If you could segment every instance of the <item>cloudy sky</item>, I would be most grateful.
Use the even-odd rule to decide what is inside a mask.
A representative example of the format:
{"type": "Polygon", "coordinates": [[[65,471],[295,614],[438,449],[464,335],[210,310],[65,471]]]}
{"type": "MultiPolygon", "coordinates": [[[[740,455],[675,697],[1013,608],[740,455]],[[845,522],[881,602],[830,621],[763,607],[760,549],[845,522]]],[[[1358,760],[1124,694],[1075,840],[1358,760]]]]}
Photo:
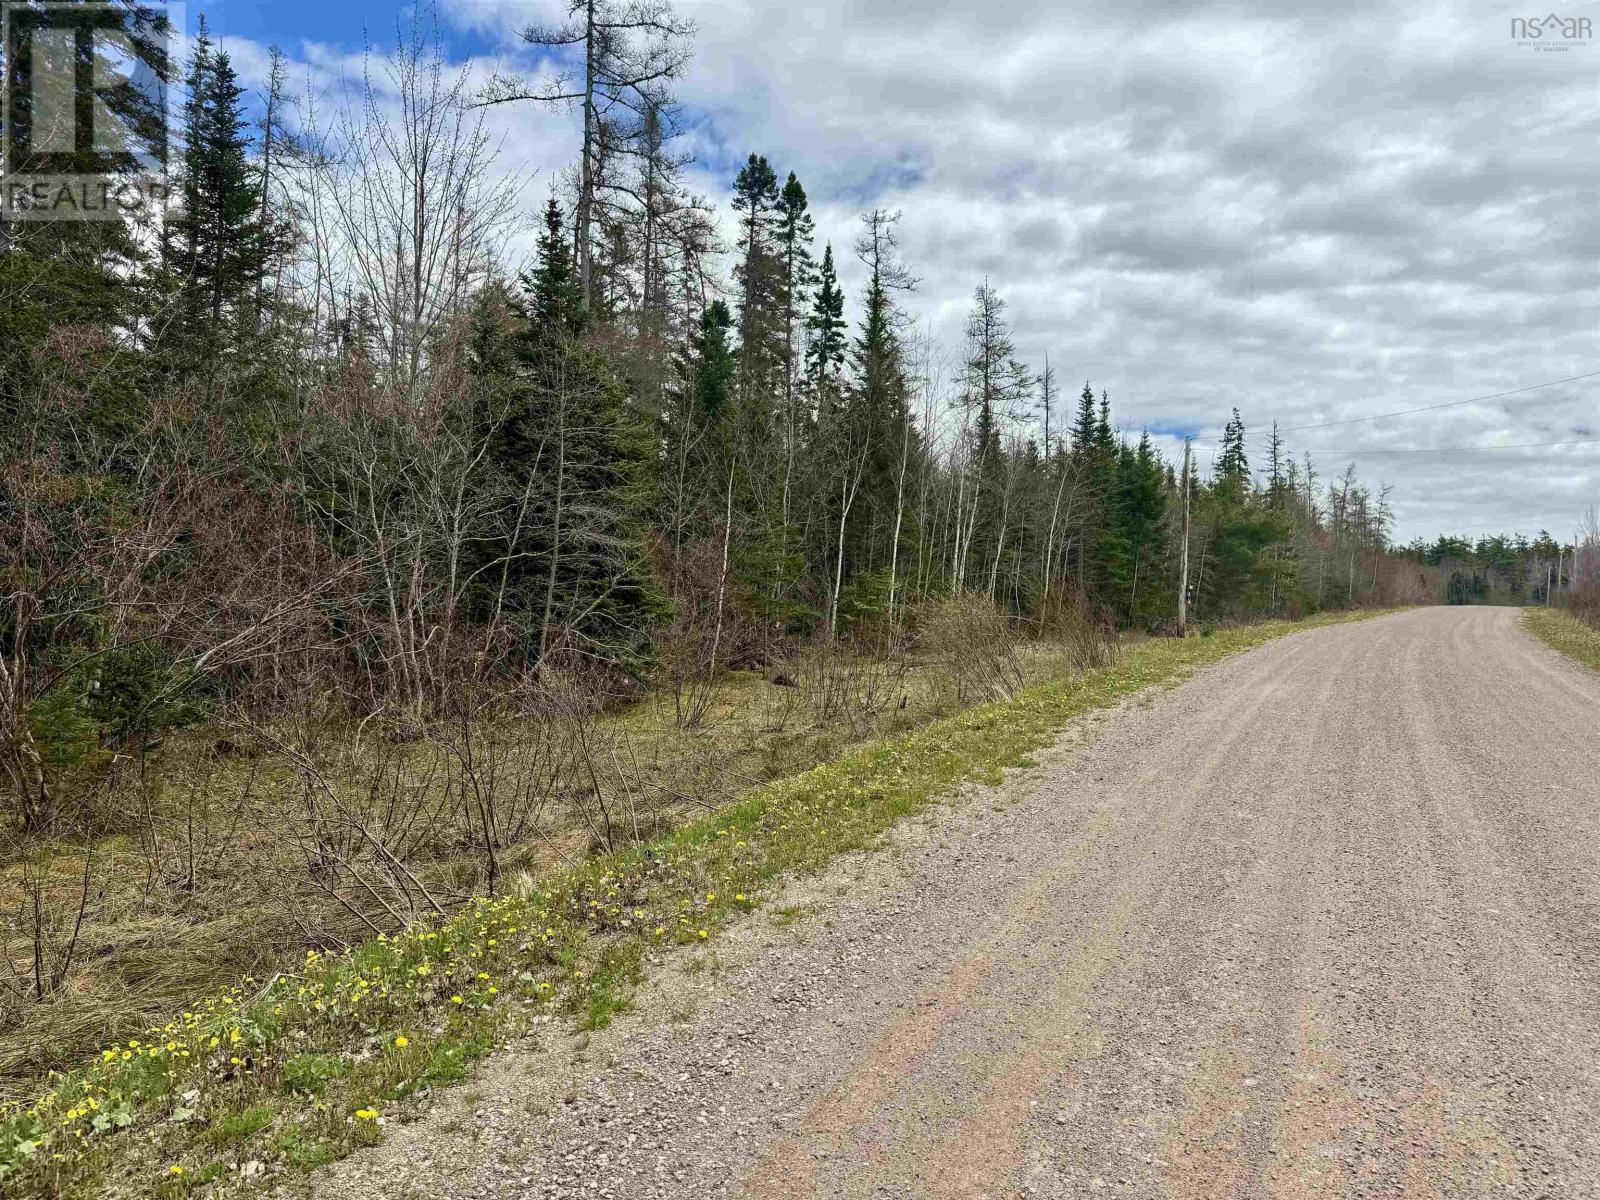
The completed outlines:
{"type": "MultiPolygon", "coordinates": [[[[1600,40],[1552,52],[1512,37],[1513,9],[1492,4],[1208,3],[871,0],[678,0],[701,32],[681,96],[693,121],[697,185],[722,202],[740,160],[754,149],[807,185],[822,236],[846,246],[863,207],[901,208],[903,253],[922,284],[908,306],[944,346],[956,348],[973,289],[987,277],[1009,303],[1020,354],[1037,367],[1047,355],[1070,392],[1088,379],[1109,391],[1120,424],[1160,434],[1170,454],[1185,433],[1213,440],[1233,405],[1243,412],[1258,464],[1272,420],[1330,476],[1352,459],[1365,479],[1392,483],[1398,538],[1505,530],[1569,535],[1585,507],[1600,502],[1600,376],[1462,404],[1456,402],[1600,371],[1600,40]],[[1377,421],[1360,418],[1441,405],[1450,406],[1377,421]]],[[[391,42],[398,8],[392,1],[221,0],[199,6],[249,72],[275,41],[323,83],[358,72],[362,44],[391,42]]],[[[479,69],[532,66],[514,30],[561,13],[545,0],[457,0],[440,8],[453,54],[479,69]]],[[[577,146],[571,118],[532,109],[499,111],[507,169],[534,174],[534,202],[577,146]]],[[[1600,22],[1600,3],[1559,13],[1600,22]]]]}

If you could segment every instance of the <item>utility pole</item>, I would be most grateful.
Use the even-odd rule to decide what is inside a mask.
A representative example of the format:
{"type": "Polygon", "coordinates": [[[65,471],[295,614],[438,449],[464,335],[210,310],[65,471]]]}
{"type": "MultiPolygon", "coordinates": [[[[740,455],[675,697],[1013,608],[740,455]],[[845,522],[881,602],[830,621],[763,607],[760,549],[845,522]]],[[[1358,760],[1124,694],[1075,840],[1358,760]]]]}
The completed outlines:
{"type": "Polygon", "coordinates": [[[1177,620],[1179,638],[1185,636],[1187,621],[1187,599],[1189,560],[1190,528],[1191,454],[1190,441],[1186,437],[1183,470],[1183,497],[1184,503],[1183,534],[1177,620]]]}

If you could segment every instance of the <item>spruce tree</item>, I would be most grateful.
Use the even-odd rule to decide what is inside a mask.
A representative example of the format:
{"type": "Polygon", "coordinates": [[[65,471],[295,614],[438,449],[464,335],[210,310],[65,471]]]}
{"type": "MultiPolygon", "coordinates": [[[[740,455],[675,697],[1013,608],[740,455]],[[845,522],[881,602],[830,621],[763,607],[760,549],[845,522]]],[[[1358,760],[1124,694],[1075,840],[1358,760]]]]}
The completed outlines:
{"type": "Polygon", "coordinates": [[[966,326],[967,358],[964,367],[965,404],[972,415],[971,448],[972,500],[957,572],[958,585],[975,586],[968,579],[982,577],[984,589],[992,593],[1012,522],[1010,513],[1011,479],[1002,443],[1002,421],[1019,415],[1033,383],[1025,367],[1016,360],[1003,300],[987,282],[976,290],[966,326]]]}
{"type": "Polygon", "coordinates": [[[184,211],[164,229],[166,265],[180,299],[180,321],[175,327],[182,356],[198,350],[208,368],[239,344],[243,324],[234,320],[244,301],[253,299],[283,233],[274,228],[263,204],[259,174],[249,161],[249,138],[241,85],[227,53],[214,46],[202,21],[186,76],[187,96],[184,113],[184,150],[179,177],[184,211]]]}
{"type": "Polygon", "coordinates": [[[545,213],[545,227],[537,243],[538,262],[533,272],[524,277],[524,286],[529,298],[529,312],[535,327],[552,336],[571,337],[581,333],[585,323],[582,297],[560,208],[555,197],[550,196],[545,213]]]}
{"type": "Polygon", "coordinates": [[[1221,452],[1216,463],[1215,476],[1217,483],[1228,485],[1241,493],[1247,489],[1249,481],[1249,466],[1245,445],[1245,428],[1238,409],[1233,408],[1232,417],[1224,429],[1221,452]]]}
{"type": "Polygon", "coordinates": [[[916,281],[899,260],[895,227],[900,215],[875,208],[861,217],[863,228],[855,246],[857,257],[868,270],[861,328],[851,348],[853,384],[847,395],[852,442],[862,448],[860,502],[855,508],[850,562],[855,569],[877,570],[886,565],[899,499],[899,469],[911,436],[903,346],[900,331],[903,321],[895,295],[915,289],[916,281]]]}
{"type": "Polygon", "coordinates": [[[1081,496],[1076,508],[1075,571],[1079,591],[1087,595],[1102,585],[1105,575],[1105,536],[1110,513],[1115,501],[1110,484],[1110,473],[1113,465],[1109,413],[1096,405],[1096,396],[1087,380],[1082,391],[1071,430],[1071,465],[1081,496]]]}
{"type": "Polygon", "coordinates": [[[714,426],[720,426],[726,414],[734,372],[734,362],[729,336],[732,324],[731,314],[723,301],[715,300],[701,314],[698,335],[693,343],[696,359],[694,373],[696,403],[701,416],[714,426]]]}
{"type": "Polygon", "coordinates": [[[644,517],[653,503],[649,482],[655,459],[651,439],[606,361],[571,333],[570,261],[564,237],[545,244],[533,278],[531,313],[520,313],[492,289],[480,303],[475,332],[473,374],[475,437],[488,451],[473,510],[487,512],[486,525],[471,540],[471,611],[478,621],[496,623],[513,636],[515,656],[536,665],[558,648],[636,669],[648,660],[652,628],[666,608],[646,562],[644,517]]]}
{"type": "Polygon", "coordinates": [[[752,153],[735,180],[733,206],[739,218],[740,237],[738,274],[740,383],[746,405],[755,410],[770,401],[783,356],[784,266],[779,247],[780,194],[775,173],[765,157],[752,153]]]}
{"type": "Polygon", "coordinates": [[[815,270],[812,264],[811,244],[814,234],[814,222],[809,213],[806,193],[795,175],[791,172],[777,202],[778,219],[778,241],[783,267],[782,287],[786,406],[792,410],[797,370],[795,338],[797,323],[801,321],[806,292],[814,281],[815,270]]]}
{"type": "Polygon", "coordinates": [[[1107,581],[1114,594],[1120,618],[1134,624],[1154,624],[1166,619],[1172,597],[1171,582],[1161,577],[1159,556],[1163,543],[1167,501],[1164,472],[1146,431],[1134,449],[1124,445],[1117,453],[1111,482],[1113,502],[1109,506],[1104,558],[1107,581]]]}
{"type": "Polygon", "coordinates": [[[846,323],[843,317],[844,296],[838,282],[831,243],[826,245],[811,312],[807,319],[808,343],[806,354],[806,376],[813,390],[819,389],[824,379],[837,374],[843,363],[846,344],[845,331],[846,323]]]}

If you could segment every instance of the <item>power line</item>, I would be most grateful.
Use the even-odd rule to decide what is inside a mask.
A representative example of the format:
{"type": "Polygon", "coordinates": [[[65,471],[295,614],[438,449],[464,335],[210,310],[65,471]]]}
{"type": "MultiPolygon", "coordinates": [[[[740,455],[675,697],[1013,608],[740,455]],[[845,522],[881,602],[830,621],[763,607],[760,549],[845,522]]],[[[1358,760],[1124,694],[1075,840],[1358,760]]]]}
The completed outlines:
{"type": "Polygon", "coordinates": [[[1600,443],[1600,437],[1570,440],[1483,446],[1453,446],[1419,449],[1392,449],[1370,448],[1324,449],[1315,452],[1321,455],[1337,458],[1401,455],[1428,455],[1459,452],[1485,452],[1532,448],[1556,447],[1600,443]]]}
{"type": "MultiPolygon", "coordinates": [[[[1277,428],[1280,434],[1337,427],[1435,411],[1498,399],[1585,380],[1600,377],[1600,370],[1571,377],[1539,383],[1509,390],[1431,405],[1367,416],[1277,428]]],[[[1196,438],[1195,443],[1201,445],[1217,445],[1215,441],[1196,438]]],[[[1326,450],[1318,453],[1332,453],[1326,450]]]]}
{"type": "Polygon", "coordinates": [[[1576,376],[1545,382],[1505,391],[1437,404],[1363,417],[1280,428],[1279,433],[1286,433],[1335,427],[1433,411],[1508,397],[1559,385],[1576,382],[1600,376],[1600,370],[1576,376]]]}

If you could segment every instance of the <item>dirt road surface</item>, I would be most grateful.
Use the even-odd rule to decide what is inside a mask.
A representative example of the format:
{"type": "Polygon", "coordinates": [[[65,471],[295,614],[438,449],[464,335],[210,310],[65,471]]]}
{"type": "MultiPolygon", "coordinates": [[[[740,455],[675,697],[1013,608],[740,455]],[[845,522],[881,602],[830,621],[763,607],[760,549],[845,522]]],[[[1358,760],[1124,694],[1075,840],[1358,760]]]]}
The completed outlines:
{"type": "Polygon", "coordinates": [[[502,1055],[387,1142],[315,1177],[319,1197],[919,1197],[1552,1197],[1600,1197],[1600,679],[1523,634],[1513,609],[1432,609],[1296,634],[1214,668],[1181,688],[1073,728],[1035,770],[900,830],[889,849],[842,863],[751,918],[710,951],[663,967],[635,1013],[585,1047],[564,1036],[502,1055]]]}

